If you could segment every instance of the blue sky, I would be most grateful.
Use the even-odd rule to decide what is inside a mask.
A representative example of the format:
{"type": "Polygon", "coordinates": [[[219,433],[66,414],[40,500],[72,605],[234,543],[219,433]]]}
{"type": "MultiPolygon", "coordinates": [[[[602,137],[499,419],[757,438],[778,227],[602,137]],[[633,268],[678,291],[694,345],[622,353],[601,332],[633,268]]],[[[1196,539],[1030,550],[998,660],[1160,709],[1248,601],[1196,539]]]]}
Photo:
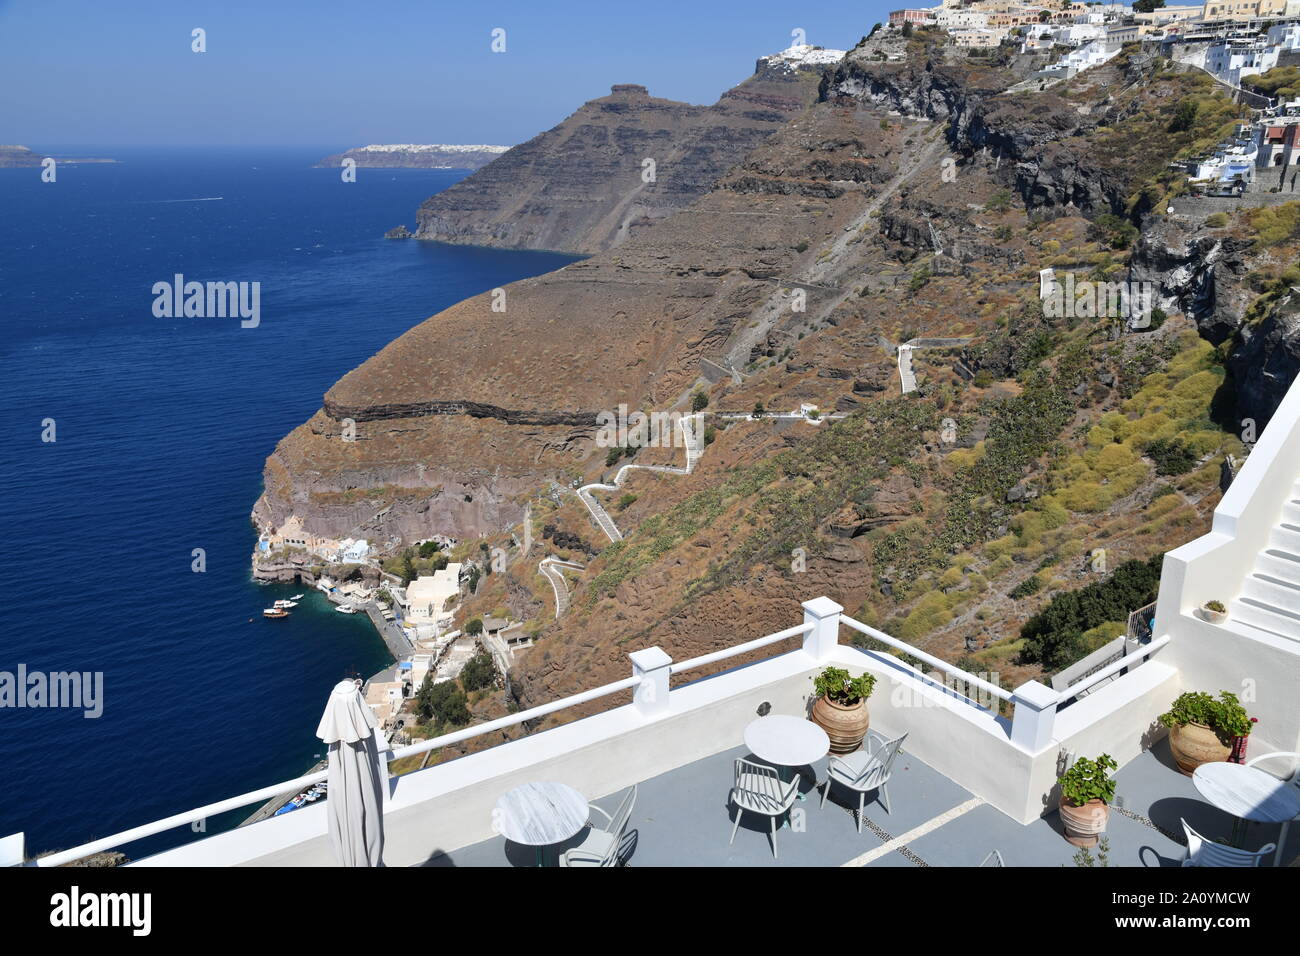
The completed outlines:
{"type": "Polygon", "coordinates": [[[319,145],[343,147],[375,142],[518,143],[555,124],[584,101],[607,93],[612,82],[644,83],[657,96],[706,104],[750,74],[756,57],[789,46],[792,29],[803,29],[809,42],[829,47],[852,45],[891,8],[883,0],[813,4],[752,0],[741,3],[534,0],[530,2],[410,0],[193,0],[0,0],[0,142],[48,148],[64,145],[319,145]],[[199,26],[207,33],[207,53],[191,52],[191,30],[199,26]],[[506,30],[506,53],[491,53],[491,30],[506,30]]]}

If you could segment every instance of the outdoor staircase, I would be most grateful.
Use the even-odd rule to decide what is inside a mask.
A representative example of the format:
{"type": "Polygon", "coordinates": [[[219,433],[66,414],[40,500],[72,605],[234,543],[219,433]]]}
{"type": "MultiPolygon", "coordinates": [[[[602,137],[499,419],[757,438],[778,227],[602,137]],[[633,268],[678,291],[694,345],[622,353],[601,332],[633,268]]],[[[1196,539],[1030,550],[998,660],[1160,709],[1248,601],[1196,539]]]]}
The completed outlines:
{"type": "Polygon", "coordinates": [[[1239,596],[1231,602],[1229,620],[1277,636],[1300,642],[1300,483],[1296,483],[1283,507],[1281,518],[1272,528],[1267,546],[1258,553],[1253,571],[1245,578],[1239,596]]]}
{"type": "Polygon", "coordinates": [[[905,344],[898,347],[898,362],[901,390],[904,395],[916,390],[917,386],[912,363],[912,346],[905,344]]]}
{"type": "Polygon", "coordinates": [[[654,472],[673,474],[690,474],[701,456],[704,448],[703,412],[680,418],[678,423],[686,451],[685,467],[627,464],[618,469],[613,484],[595,483],[582,486],[576,492],[598,525],[611,542],[621,541],[623,537],[613,520],[591,492],[598,490],[611,492],[619,490],[627,473],[637,469],[654,472]]]}
{"type": "Polygon", "coordinates": [[[584,570],[586,566],[551,555],[543,559],[539,564],[539,569],[552,585],[555,598],[555,616],[557,620],[566,612],[570,604],[570,595],[567,583],[562,573],[563,569],[578,571],[584,570]]]}

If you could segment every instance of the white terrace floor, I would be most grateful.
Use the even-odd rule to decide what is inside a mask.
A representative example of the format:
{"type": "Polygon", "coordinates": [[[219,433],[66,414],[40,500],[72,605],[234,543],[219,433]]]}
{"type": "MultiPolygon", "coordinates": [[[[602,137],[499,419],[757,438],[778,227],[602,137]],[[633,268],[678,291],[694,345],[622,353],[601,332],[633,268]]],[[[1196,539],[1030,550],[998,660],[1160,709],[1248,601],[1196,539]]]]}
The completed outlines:
{"type": "MultiPolygon", "coordinates": [[[[897,760],[889,789],[892,813],[874,799],[868,804],[862,834],[855,832],[856,797],[836,787],[824,809],[819,808],[820,790],[814,790],[809,768],[805,768],[802,826],[778,831],[779,861],[773,859],[764,819],[746,813],[733,845],[728,845],[734,811],[727,802],[735,757],[754,759],[743,746],[642,781],[628,829],[636,835],[628,863],[634,866],[977,866],[996,848],[1009,866],[1073,866],[1076,849],[1063,839],[1057,812],[1022,826],[904,751],[897,760]]],[[[1108,824],[1109,866],[1179,866],[1184,850],[1180,816],[1209,838],[1228,837],[1233,820],[1200,798],[1190,779],[1175,770],[1165,740],[1117,772],[1117,800],[1108,824]]],[[[497,838],[445,853],[433,853],[425,866],[530,866],[535,864],[535,850],[497,838]]],[[[1279,826],[1250,823],[1243,844],[1253,849],[1277,839],[1279,826]]],[[[1285,859],[1300,855],[1300,827],[1292,828],[1285,859]]],[[[597,802],[611,812],[618,800],[615,794],[597,802]]],[[[824,759],[811,768],[824,780],[824,759]]]]}

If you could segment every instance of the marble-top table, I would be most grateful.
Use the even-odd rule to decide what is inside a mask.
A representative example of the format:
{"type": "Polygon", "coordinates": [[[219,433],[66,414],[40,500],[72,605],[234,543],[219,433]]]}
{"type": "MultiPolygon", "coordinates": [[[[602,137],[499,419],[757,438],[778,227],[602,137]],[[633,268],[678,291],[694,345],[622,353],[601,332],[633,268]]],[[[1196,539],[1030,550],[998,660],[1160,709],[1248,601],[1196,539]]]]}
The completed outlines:
{"type": "MultiPolygon", "coordinates": [[[[744,730],[744,744],[754,755],[778,767],[783,782],[788,782],[794,777],[791,768],[802,767],[822,758],[829,752],[830,742],[826,732],[809,720],[789,715],[770,715],[753,720],[744,730]]],[[[800,792],[797,798],[803,801],[804,797],[800,792]]]]}
{"type": "Polygon", "coordinates": [[[544,847],[556,844],[571,838],[586,825],[590,817],[588,801],[579,791],[565,784],[556,782],[527,783],[514,788],[499,797],[493,813],[494,829],[512,842],[536,847],[538,866],[542,865],[544,847]]]}
{"type": "Polygon", "coordinates": [[[1204,763],[1193,772],[1193,783],[1206,800],[1218,808],[1239,819],[1282,824],[1274,860],[1274,866],[1280,866],[1289,824],[1300,812],[1300,793],[1294,784],[1277,778],[1257,768],[1229,762],[1204,763]]]}
{"type": "Polygon", "coordinates": [[[787,715],[769,715],[755,720],[746,726],[744,733],[744,743],[756,756],[778,766],[798,767],[810,764],[826,755],[829,751],[830,742],[826,733],[817,725],[806,719],[787,715]]]}

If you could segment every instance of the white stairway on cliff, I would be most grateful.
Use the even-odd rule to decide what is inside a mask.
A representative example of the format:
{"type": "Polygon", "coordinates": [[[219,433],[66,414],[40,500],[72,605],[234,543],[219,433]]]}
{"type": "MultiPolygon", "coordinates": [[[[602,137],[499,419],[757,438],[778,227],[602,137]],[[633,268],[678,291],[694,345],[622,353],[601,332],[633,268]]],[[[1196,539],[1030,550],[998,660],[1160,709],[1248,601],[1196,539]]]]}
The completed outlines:
{"type": "Polygon", "coordinates": [[[617,471],[613,484],[593,483],[580,487],[577,493],[599,526],[613,543],[622,540],[622,535],[613,520],[592,494],[593,490],[618,491],[627,473],[637,469],[668,474],[691,474],[704,449],[703,432],[703,413],[696,413],[679,419],[677,424],[682,436],[682,442],[686,450],[686,467],[629,464],[623,466],[617,471]]]}
{"type": "Polygon", "coordinates": [[[1258,554],[1253,571],[1244,580],[1240,595],[1231,602],[1230,620],[1283,637],[1300,642],[1300,483],[1296,483],[1283,507],[1281,518],[1271,529],[1268,544],[1258,554]]]}

